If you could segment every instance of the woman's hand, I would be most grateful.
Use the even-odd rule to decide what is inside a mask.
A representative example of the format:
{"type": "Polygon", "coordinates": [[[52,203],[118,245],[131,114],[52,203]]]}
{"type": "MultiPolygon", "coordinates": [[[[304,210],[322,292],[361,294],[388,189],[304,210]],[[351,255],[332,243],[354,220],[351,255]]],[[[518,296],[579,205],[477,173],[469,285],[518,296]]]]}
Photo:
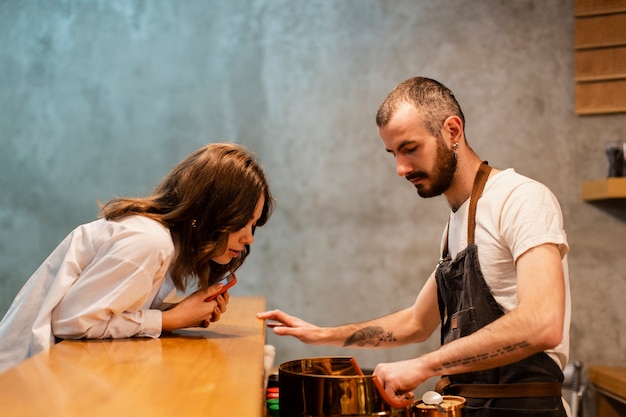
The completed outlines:
{"type": "Polygon", "coordinates": [[[219,284],[210,287],[205,290],[199,290],[193,293],[171,308],[162,312],[162,330],[167,331],[190,327],[208,327],[210,323],[218,321],[223,313],[227,310],[227,305],[229,301],[229,296],[227,292],[218,296],[214,299],[210,301],[204,301],[209,297],[216,294],[222,289],[223,285],[219,284]]]}
{"type": "MultiPolygon", "coordinates": [[[[213,322],[218,321],[223,313],[227,311],[227,305],[229,301],[229,292],[225,292],[219,295],[213,300],[217,302],[217,306],[214,308],[212,318],[208,321],[213,322]]],[[[208,327],[210,322],[206,322],[204,327],[208,327]]],[[[213,294],[212,292],[209,296],[213,294]]],[[[220,286],[221,288],[221,283],[220,286]]]]}

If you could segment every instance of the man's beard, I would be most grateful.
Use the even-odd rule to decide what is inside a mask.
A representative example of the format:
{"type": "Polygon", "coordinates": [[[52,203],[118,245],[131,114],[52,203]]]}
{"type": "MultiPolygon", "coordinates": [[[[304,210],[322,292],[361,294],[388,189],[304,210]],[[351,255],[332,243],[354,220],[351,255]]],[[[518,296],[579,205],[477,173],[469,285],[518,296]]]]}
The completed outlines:
{"type": "Polygon", "coordinates": [[[433,171],[430,175],[422,171],[415,172],[408,175],[407,179],[414,177],[420,177],[430,179],[431,185],[427,187],[423,185],[416,185],[417,192],[420,197],[427,198],[438,196],[444,193],[450,186],[453,180],[457,165],[457,161],[454,151],[446,147],[443,140],[439,138],[438,143],[435,167],[433,171]]]}

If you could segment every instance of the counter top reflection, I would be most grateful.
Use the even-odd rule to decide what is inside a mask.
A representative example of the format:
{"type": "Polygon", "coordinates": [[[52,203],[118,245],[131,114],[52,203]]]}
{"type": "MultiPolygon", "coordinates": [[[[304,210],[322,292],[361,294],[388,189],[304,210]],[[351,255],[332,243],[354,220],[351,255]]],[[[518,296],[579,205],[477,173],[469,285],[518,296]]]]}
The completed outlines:
{"type": "Polygon", "coordinates": [[[264,328],[263,321],[256,318],[255,313],[265,310],[265,299],[261,297],[231,297],[227,313],[207,329],[188,329],[165,335],[158,339],[135,338],[129,339],[65,341],[54,346],[50,351],[39,354],[0,375],[0,400],[2,415],[13,416],[118,416],[147,415],[151,417],[168,416],[217,416],[226,414],[236,416],[264,416],[263,391],[263,362],[264,328]]]}

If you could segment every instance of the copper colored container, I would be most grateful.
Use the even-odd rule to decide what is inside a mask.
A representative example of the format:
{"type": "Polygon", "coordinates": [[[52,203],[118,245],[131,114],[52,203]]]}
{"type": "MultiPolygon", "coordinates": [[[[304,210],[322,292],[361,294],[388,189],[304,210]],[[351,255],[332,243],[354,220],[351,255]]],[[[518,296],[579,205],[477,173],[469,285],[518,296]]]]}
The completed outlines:
{"type": "Polygon", "coordinates": [[[368,416],[384,416],[405,417],[405,409],[394,409],[384,401],[375,384],[373,375],[364,375],[354,365],[353,359],[349,357],[327,357],[295,360],[279,365],[279,384],[280,394],[279,401],[280,417],[368,416]]]}
{"type": "Polygon", "coordinates": [[[416,401],[411,407],[409,415],[414,417],[425,416],[431,417],[435,416],[460,417],[464,416],[464,409],[466,401],[465,398],[457,396],[447,396],[443,395],[443,402],[439,404],[446,412],[448,414],[443,414],[439,412],[435,405],[429,405],[424,403],[420,400],[416,401]]]}
{"type": "Polygon", "coordinates": [[[452,417],[463,416],[464,398],[444,396],[444,408],[449,414],[440,414],[434,406],[430,406],[408,399],[400,403],[390,400],[376,377],[371,375],[364,375],[352,357],[321,357],[295,360],[279,365],[279,408],[281,417],[329,417],[352,416],[383,416],[402,417],[425,416],[443,416],[452,417]]]}

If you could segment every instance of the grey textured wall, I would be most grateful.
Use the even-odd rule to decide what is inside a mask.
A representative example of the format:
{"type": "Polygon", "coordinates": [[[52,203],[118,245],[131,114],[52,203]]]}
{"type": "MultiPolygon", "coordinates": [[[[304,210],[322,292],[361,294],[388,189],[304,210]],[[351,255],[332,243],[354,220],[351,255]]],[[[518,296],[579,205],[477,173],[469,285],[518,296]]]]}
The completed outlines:
{"type": "MultiPolygon", "coordinates": [[[[395,175],[395,166],[377,136],[373,115],[387,92],[399,82],[414,75],[432,76],[453,88],[466,114],[468,141],[479,154],[497,167],[511,167],[550,186],[562,203],[571,249],[569,257],[573,300],[572,357],[589,363],[626,364],[626,257],[623,246],[626,229],[626,208],[621,201],[594,205],[580,201],[580,183],[605,176],[603,141],[626,137],[626,115],[579,117],[574,114],[573,49],[573,8],[571,0],[436,0],[325,0],[151,1],[5,0],[0,3],[0,315],[4,313],[22,284],[70,229],[97,216],[97,199],[105,201],[116,195],[146,194],[181,157],[207,142],[231,140],[253,148],[263,162],[280,205],[269,224],[258,232],[251,257],[242,270],[234,295],[265,294],[269,308],[280,308],[323,326],[367,319],[408,306],[436,263],[440,236],[448,213],[444,199],[421,200],[410,185],[395,175]]],[[[352,351],[306,346],[293,339],[279,339],[269,333],[268,342],[277,345],[277,362],[314,355],[355,354],[363,366],[410,357],[437,346],[437,336],[424,345],[384,351],[352,351]]]]}

